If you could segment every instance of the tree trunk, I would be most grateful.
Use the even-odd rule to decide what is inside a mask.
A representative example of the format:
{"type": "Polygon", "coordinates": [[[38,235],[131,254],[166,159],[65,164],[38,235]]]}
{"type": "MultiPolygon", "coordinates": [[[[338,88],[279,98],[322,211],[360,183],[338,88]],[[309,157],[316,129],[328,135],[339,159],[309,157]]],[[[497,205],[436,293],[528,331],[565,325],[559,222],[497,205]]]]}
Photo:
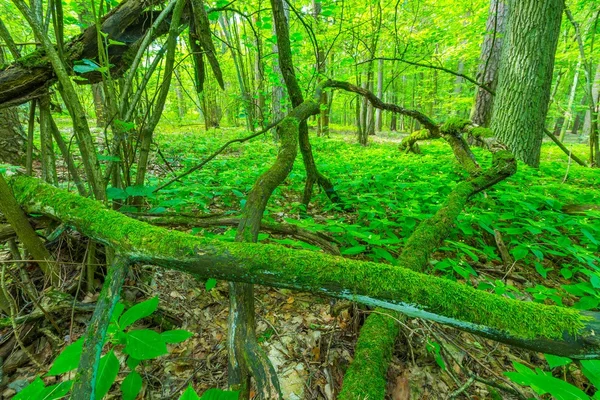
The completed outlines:
{"type": "MultiPolygon", "coordinates": [[[[600,62],[599,62],[596,69],[592,91],[592,97],[598,101],[600,89],[600,62]]],[[[591,113],[589,109],[586,111],[585,118],[583,128],[583,135],[590,135],[591,129],[591,113]]]]}
{"type": "Polygon", "coordinates": [[[565,122],[561,130],[559,140],[563,142],[567,130],[570,124],[573,114],[573,106],[577,90],[578,82],[579,75],[582,62],[582,59],[580,55],[576,66],[572,83],[570,90],[567,107],[565,110],[564,117],[565,122]]]}
{"type": "MultiPolygon", "coordinates": [[[[504,0],[491,0],[486,27],[486,34],[482,45],[480,58],[477,75],[477,81],[483,83],[492,90],[496,90],[500,57],[501,53],[508,12],[508,8],[504,0]]],[[[480,126],[489,126],[493,108],[494,96],[490,93],[478,86],[476,93],[476,98],[471,115],[471,120],[476,124],[480,126]]]]}
{"type": "MultiPolygon", "coordinates": [[[[378,62],[378,69],[377,74],[378,78],[377,83],[377,95],[380,99],[383,98],[383,60],[380,59],[378,62]]],[[[377,108],[375,119],[375,128],[377,132],[381,132],[383,124],[382,115],[382,110],[377,108]]]]}
{"type": "Polygon", "coordinates": [[[4,163],[21,166],[25,165],[26,145],[26,137],[20,122],[17,107],[0,109],[0,163],[4,163]]]}
{"type": "Polygon", "coordinates": [[[498,81],[498,90],[496,96],[491,127],[500,141],[507,145],[518,159],[533,167],[538,167],[545,120],[548,108],[555,53],[557,45],[562,13],[564,8],[564,0],[550,0],[546,1],[530,0],[512,0],[509,4],[510,10],[502,55],[498,81]]]}

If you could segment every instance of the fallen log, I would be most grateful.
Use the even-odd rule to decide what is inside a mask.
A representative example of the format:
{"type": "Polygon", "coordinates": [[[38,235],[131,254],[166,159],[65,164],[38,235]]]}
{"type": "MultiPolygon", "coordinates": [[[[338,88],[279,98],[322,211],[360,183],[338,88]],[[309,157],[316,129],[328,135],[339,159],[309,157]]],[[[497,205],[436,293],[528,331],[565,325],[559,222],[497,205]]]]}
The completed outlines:
{"type": "MultiPolygon", "coordinates": [[[[121,3],[104,17],[101,23],[101,30],[107,35],[107,39],[121,43],[120,45],[110,45],[108,50],[112,76],[119,76],[128,68],[133,59],[142,40],[158,13],[154,11],[147,11],[147,8],[160,2],[153,0],[126,0],[121,3]]],[[[57,80],[52,67],[44,51],[40,49],[22,58],[7,66],[0,66],[0,108],[18,105],[47,93],[47,88],[57,80]]],[[[65,59],[71,72],[74,63],[83,59],[96,59],[98,52],[96,25],[92,25],[65,44],[65,59]]],[[[94,71],[79,75],[78,83],[96,83],[101,81],[102,77],[99,72],[94,71]]],[[[165,34],[168,30],[169,22],[165,21],[154,33],[155,37],[165,34]]]]}
{"type": "Polygon", "coordinates": [[[245,243],[227,243],[152,226],[106,208],[100,203],[53,187],[31,177],[17,176],[8,179],[18,202],[30,213],[41,213],[58,220],[129,257],[134,262],[150,264],[195,274],[203,278],[212,278],[306,291],[349,300],[398,311],[410,316],[428,319],[498,341],[527,349],[579,359],[600,358],[600,342],[595,334],[600,328],[600,314],[555,306],[514,300],[486,292],[449,280],[389,265],[352,260],[309,251],[295,250],[276,245],[245,243]]]}

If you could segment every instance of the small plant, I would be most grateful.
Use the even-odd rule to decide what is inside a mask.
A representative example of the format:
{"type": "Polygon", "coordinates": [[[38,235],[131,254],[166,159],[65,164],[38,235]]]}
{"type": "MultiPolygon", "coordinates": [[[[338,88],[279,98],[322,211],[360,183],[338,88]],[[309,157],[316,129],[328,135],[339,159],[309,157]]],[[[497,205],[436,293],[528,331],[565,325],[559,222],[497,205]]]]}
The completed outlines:
{"type": "MultiPolygon", "coordinates": [[[[516,371],[508,372],[503,373],[511,380],[520,385],[529,387],[539,395],[549,394],[554,398],[558,400],[579,400],[600,399],[600,392],[597,392],[591,397],[577,387],[563,380],[554,377],[551,371],[544,371],[539,368],[535,368],[535,371],[517,362],[512,362],[516,371]]],[[[600,360],[580,360],[581,371],[596,388],[600,386],[600,360]]],[[[549,355],[545,355],[547,361],[551,369],[562,367],[566,367],[572,364],[572,360],[568,358],[549,355]]]]}
{"type": "MultiPolygon", "coordinates": [[[[96,376],[95,399],[101,399],[107,394],[122,368],[128,370],[127,375],[121,384],[122,400],[134,400],[142,389],[143,381],[142,377],[135,369],[144,361],[157,358],[168,353],[167,344],[181,343],[189,338],[194,334],[185,330],[171,330],[160,333],[147,329],[129,329],[133,324],[139,320],[149,316],[155,312],[158,306],[159,299],[155,297],[135,305],[125,311],[125,307],[120,301],[115,307],[107,332],[105,344],[109,343],[106,354],[100,360],[96,376]],[[116,349],[127,356],[123,366],[115,354],[116,349]]],[[[50,400],[62,398],[68,394],[73,385],[74,380],[69,380],[50,386],[45,386],[41,377],[37,377],[34,381],[15,396],[14,400],[50,400]]],[[[67,347],[58,355],[45,377],[62,375],[74,370],[78,367],[83,350],[84,336],[67,347]]]]}

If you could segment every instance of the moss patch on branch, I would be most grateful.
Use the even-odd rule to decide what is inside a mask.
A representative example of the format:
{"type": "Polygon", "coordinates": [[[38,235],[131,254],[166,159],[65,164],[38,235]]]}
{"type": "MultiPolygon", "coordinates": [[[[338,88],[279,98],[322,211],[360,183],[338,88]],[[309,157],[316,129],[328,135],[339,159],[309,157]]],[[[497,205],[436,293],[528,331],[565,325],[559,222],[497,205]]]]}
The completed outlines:
{"type": "Polygon", "coordinates": [[[387,380],[386,375],[387,367],[392,354],[389,350],[393,348],[394,342],[399,332],[398,324],[395,320],[397,314],[388,311],[389,316],[376,313],[370,315],[361,329],[359,339],[356,344],[354,359],[345,375],[342,390],[337,400],[370,399],[381,399],[385,398],[387,380]]]}

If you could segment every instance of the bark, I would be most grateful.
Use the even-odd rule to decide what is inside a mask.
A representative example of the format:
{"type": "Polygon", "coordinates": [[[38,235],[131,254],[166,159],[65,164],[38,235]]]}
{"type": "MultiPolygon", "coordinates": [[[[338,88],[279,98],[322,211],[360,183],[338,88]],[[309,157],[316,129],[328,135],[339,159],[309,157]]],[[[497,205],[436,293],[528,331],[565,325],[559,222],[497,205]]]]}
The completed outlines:
{"type": "Polygon", "coordinates": [[[102,85],[97,83],[91,86],[95,112],[96,116],[96,127],[104,127],[107,121],[106,114],[105,106],[104,104],[105,100],[102,85]]]}
{"type": "Polygon", "coordinates": [[[19,119],[18,110],[15,106],[12,108],[0,109],[0,163],[4,163],[21,166],[25,165],[26,145],[26,137],[19,119]]]}
{"type": "MultiPolygon", "coordinates": [[[[597,104],[600,98],[599,96],[600,90],[600,61],[597,65],[592,88],[592,96],[595,100],[597,104]]],[[[585,114],[585,118],[583,128],[583,135],[590,135],[591,129],[591,116],[592,114],[590,110],[588,109],[585,114]]]]}
{"type": "MultiPolygon", "coordinates": [[[[482,45],[479,65],[476,80],[484,84],[493,91],[496,90],[500,57],[508,12],[508,8],[503,0],[491,0],[486,27],[486,34],[482,45]]],[[[487,127],[490,123],[493,107],[494,97],[490,92],[478,86],[475,103],[471,115],[471,119],[476,125],[487,127]]]]}
{"type": "Polygon", "coordinates": [[[549,101],[555,52],[557,45],[562,13],[564,8],[564,0],[553,0],[541,2],[536,0],[527,0],[519,1],[513,0],[508,4],[510,9],[498,80],[498,84],[491,127],[501,142],[506,144],[518,159],[534,167],[539,166],[540,152],[543,132],[549,101]]]}
{"type": "Polygon", "coordinates": [[[570,90],[567,107],[566,107],[564,115],[564,122],[560,132],[559,140],[562,142],[563,141],[568,128],[571,122],[573,114],[573,107],[577,90],[579,75],[582,62],[581,56],[579,56],[577,64],[575,70],[573,80],[571,85],[570,90]]]}
{"type": "MultiPolygon", "coordinates": [[[[29,213],[41,213],[68,224],[83,233],[131,258],[131,262],[140,262],[197,274],[201,278],[212,278],[308,291],[399,311],[409,315],[429,319],[505,343],[542,352],[576,358],[600,358],[600,343],[594,334],[600,327],[598,314],[536,303],[514,300],[486,292],[452,281],[393,266],[346,259],[315,252],[288,249],[282,246],[250,243],[227,243],[152,226],[107,209],[100,203],[50,186],[34,178],[19,176],[10,179],[10,184],[17,199],[29,213]]],[[[486,178],[470,182],[482,188],[486,178]]],[[[497,165],[501,170],[507,165],[499,159],[497,165]]]]}

